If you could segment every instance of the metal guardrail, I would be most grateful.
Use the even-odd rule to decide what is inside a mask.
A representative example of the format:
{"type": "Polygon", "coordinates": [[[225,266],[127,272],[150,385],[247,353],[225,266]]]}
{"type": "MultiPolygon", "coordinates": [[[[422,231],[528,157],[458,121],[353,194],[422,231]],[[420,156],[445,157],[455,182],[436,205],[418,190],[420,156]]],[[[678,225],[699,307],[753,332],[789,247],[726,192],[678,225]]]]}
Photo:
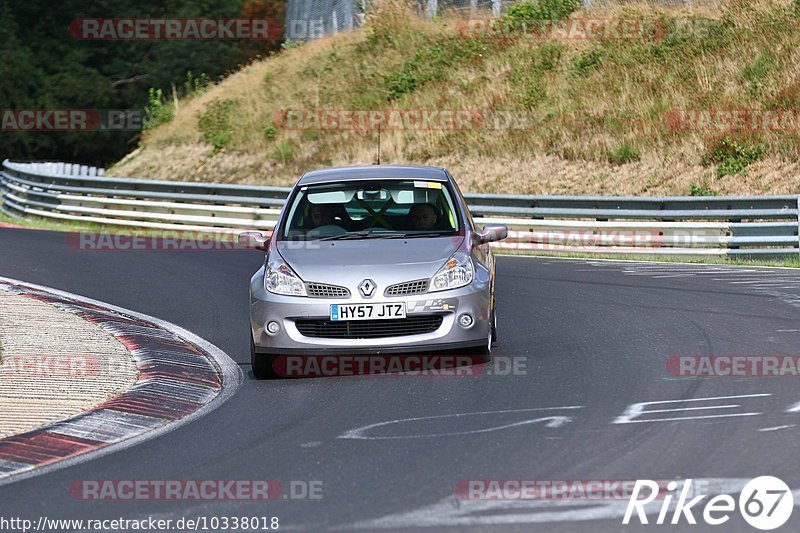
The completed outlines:
{"type": "MultiPolygon", "coordinates": [[[[591,197],[466,194],[467,203],[478,224],[501,223],[509,225],[509,240],[495,244],[497,248],[563,252],[586,252],[686,256],[739,256],[782,257],[800,255],[800,195],[753,197],[591,197]]],[[[60,163],[19,163],[5,160],[0,171],[0,195],[3,212],[12,217],[31,216],[132,228],[145,228],[176,231],[229,231],[239,229],[271,230],[290,188],[206,183],[159,181],[104,176],[104,169],[60,163]]]]}

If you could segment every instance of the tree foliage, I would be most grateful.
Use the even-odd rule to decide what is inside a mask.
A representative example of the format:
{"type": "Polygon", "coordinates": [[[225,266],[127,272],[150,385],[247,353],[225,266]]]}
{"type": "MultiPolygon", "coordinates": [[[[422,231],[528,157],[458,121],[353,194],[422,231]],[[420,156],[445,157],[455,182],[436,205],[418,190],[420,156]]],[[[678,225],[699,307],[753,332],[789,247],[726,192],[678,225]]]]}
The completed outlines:
{"type": "MultiPolygon", "coordinates": [[[[151,89],[170,96],[173,85],[181,93],[188,71],[215,81],[239,66],[278,47],[279,42],[222,40],[208,41],[142,41],[130,40],[100,41],[78,40],[69,31],[70,22],[83,18],[211,18],[264,17],[280,19],[282,0],[139,0],[96,0],[92,2],[81,0],[0,0],[0,99],[0,110],[62,109],[135,110],[144,115],[151,89]]],[[[0,129],[0,158],[58,160],[104,165],[119,159],[137,143],[139,131],[46,132],[17,132],[0,129]]]]}

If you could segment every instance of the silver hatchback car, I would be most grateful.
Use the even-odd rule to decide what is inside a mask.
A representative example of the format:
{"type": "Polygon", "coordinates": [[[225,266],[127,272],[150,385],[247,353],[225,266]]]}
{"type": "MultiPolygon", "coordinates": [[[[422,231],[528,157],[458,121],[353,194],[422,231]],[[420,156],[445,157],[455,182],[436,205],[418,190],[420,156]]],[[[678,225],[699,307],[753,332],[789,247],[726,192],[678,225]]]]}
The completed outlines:
{"type": "Polygon", "coordinates": [[[507,226],[495,225],[476,228],[464,199],[452,176],[443,168],[387,165],[323,169],[304,174],[291,191],[269,239],[259,232],[244,232],[238,237],[241,245],[265,250],[265,262],[250,282],[251,357],[253,374],[259,378],[275,375],[272,362],[278,357],[288,355],[317,356],[322,355],[418,353],[453,349],[488,357],[496,330],[494,294],[495,264],[488,243],[507,237],[507,226]]]}

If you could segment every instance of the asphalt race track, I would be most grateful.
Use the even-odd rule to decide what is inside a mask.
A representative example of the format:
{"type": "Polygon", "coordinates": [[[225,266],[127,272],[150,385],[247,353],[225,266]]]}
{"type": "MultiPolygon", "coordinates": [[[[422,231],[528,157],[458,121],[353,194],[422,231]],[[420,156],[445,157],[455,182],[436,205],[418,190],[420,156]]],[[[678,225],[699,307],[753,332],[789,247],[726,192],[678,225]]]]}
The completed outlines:
{"type": "Polygon", "coordinates": [[[676,355],[797,354],[800,335],[800,271],[499,257],[497,294],[500,338],[490,367],[476,376],[444,377],[375,376],[255,382],[250,372],[247,332],[247,281],[263,259],[258,251],[78,251],[69,246],[64,233],[0,229],[0,275],[66,290],[170,321],[217,345],[241,365],[246,382],[232,398],[210,414],[158,438],[82,464],[0,487],[0,514],[30,518],[98,518],[278,516],[281,530],[403,530],[426,526],[432,531],[485,530],[501,523],[506,531],[755,531],[738,516],[723,526],[622,526],[624,503],[462,502],[455,496],[455,487],[462,480],[666,480],[692,478],[723,487],[761,475],[778,475],[792,488],[799,502],[800,466],[796,452],[800,422],[800,390],[796,377],[769,377],[696,379],[676,377],[667,371],[668,357],[676,355]],[[322,499],[255,503],[244,501],[77,501],[66,490],[75,480],[197,480],[266,479],[322,482],[322,499]],[[507,362],[517,363],[517,373],[504,371],[507,362]],[[694,400],[632,407],[636,403],[694,400]]]}

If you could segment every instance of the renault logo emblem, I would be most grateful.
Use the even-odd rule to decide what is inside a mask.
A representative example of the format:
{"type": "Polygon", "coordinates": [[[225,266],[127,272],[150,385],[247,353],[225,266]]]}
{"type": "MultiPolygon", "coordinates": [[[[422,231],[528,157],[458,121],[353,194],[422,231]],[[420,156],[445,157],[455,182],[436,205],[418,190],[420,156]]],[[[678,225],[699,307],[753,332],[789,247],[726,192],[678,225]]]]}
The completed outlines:
{"type": "Polygon", "coordinates": [[[372,297],[374,293],[376,286],[375,282],[368,278],[362,281],[359,285],[358,288],[363,297],[368,298],[372,297]]]}

